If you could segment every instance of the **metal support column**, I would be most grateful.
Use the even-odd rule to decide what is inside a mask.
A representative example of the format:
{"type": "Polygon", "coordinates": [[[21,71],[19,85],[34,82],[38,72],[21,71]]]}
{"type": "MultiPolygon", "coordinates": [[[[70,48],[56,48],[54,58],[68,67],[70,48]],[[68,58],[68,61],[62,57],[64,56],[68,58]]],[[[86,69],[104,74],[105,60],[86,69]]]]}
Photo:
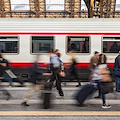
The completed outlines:
{"type": "Polygon", "coordinates": [[[100,18],[103,18],[103,0],[100,0],[100,18]]]}
{"type": "Polygon", "coordinates": [[[74,12],[75,4],[75,0],[71,0],[70,6],[71,10],[71,18],[74,18],[74,12]]]}
{"type": "Polygon", "coordinates": [[[35,6],[36,14],[36,18],[37,18],[41,17],[39,15],[39,0],[35,0],[35,6]]]}
{"type": "Polygon", "coordinates": [[[4,0],[0,0],[0,16],[1,18],[5,17],[5,9],[4,0]]]}

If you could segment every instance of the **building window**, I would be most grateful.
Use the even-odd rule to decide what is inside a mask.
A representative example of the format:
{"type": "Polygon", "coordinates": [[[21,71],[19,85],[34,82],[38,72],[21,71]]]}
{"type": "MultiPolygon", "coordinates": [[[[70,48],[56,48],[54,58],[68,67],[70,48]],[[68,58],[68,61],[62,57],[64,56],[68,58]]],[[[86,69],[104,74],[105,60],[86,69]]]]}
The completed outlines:
{"type": "Polygon", "coordinates": [[[18,53],[18,37],[1,37],[0,35],[0,52],[3,53],[18,53]]]}
{"type": "Polygon", "coordinates": [[[88,10],[86,5],[84,1],[85,0],[81,0],[81,10],[83,11],[87,11],[88,10]]]}
{"type": "Polygon", "coordinates": [[[64,8],[65,0],[46,0],[46,10],[64,10],[64,8]]]}
{"type": "Polygon", "coordinates": [[[116,0],[116,5],[115,10],[120,10],[120,0],[116,0]]]}
{"type": "Polygon", "coordinates": [[[29,0],[10,0],[11,2],[11,10],[30,10],[29,0]]]}
{"type": "Polygon", "coordinates": [[[86,37],[80,36],[68,36],[67,40],[68,38],[67,51],[67,52],[72,51],[76,53],[89,53],[89,37],[85,36],[86,37]]]}
{"type": "Polygon", "coordinates": [[[103,53],[118,53],[120,50],[120,37],[103,37],[103,53]]]}
{"type": "Polygon", "coordinates": [[[48,51],[54,50],[54,37],[52,36],[32,36],[32,53],[48,53],[48,51]]]}

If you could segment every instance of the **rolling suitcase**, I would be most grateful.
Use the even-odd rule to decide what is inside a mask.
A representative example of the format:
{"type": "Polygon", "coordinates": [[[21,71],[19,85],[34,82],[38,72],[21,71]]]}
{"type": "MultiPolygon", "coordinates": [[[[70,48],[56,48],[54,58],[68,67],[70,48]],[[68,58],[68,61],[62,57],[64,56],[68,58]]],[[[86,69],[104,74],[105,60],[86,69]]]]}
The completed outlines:
{"type": "Polygon", "coordinates": [[[76,96],[76,100],[78,101],[80,105],[82,105],[86,98],[90,95],[96,90],[92,85],[88,84],[86,85],[84,85],[79,91],[76,96]]]}

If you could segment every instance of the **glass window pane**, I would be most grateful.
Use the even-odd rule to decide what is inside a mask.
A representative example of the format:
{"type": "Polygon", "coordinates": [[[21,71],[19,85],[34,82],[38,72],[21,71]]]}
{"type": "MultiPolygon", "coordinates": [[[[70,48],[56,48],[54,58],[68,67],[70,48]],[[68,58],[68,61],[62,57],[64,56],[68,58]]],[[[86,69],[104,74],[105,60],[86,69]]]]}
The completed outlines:
{"type": "Polygon", "coordinates": [[[18,38],[16,37],[0,37],[0,52],[3,53],[18,53],[18,38]]]}
{"type": "Polygon", "coordinates": [[[68,51],[72,51],[76,53],[89,53],[89,37],[83,37],[73,36],[69,36],[68,39],[67,51],[70,52],[68,51]]]}
{"type": "Polygon", "coordinates": [[[115,10],[120,10],[120,0],[116,0],[116,5],[115,10]]]}
{"type": "Polygon", "coordinates": [[[103,40],[103,53],[118,53],[120,50],[120,37],[104,37],[103,40]]]}
{"type": "Polygon", "coordinates": [[[32,53],[48,53],[48,51],[53,50],[54,50],[54,37],[50,36],[32,36],[32,53]]]}
{"type": "Polygon", "coordinates": [[[30,0],[11,0],[11,9],[14,10],[30,10],[29,1],[30,0]]]}
{"type": "Polygon", "coordinates": [[[64,6],[65,0],[46,0],[46,10],[64,10],[64,6]]]}
{"type": "Polygon", "coordinates": [[[88,10],[86,5],[84,1],[82,0],[81,1],[81,10],[86,10],[84,11],[88,10]]]}

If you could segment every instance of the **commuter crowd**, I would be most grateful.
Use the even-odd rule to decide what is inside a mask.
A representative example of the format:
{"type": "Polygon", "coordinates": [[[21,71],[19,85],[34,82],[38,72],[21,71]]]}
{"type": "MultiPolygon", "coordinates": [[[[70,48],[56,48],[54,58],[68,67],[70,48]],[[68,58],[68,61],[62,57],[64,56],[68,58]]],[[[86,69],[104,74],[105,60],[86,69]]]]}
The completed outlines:
{"type": "MultiPolygon", "coordinates": [[[[76,93],[76,97],[75,98],[78,102],[80,106],[82,106],[86,98],[97,91],[98,91],[98,96],[94,97],[97,98],[101,98],[103,103],[102,104],[102,108],[111,108],[111,105],[109,105],[106,103],[106,99],[105,95],[108,93],[113,92],[113,90],[114,88],[112,79],[110,75],[110,70],[108,69],[107,62],[107,58],[105,54],[101,54],[97,51],[94,52],[94,56],[92,57],[91,57],[89,66],[90,74],[88,80],[89,78],[90,83],[82,86],[78,75],[78,71],[76,67],[77,63],[77,61],[75,55],[73,51],[68,52],[71,59],[69,60],[71,61],[69,65],[70,66],[66,66],[67,69],[70,69],[70,75],[75,77],[74,78],[78,81],[78,85],[75,87],[80,87],[80,90],[76,93]]],[[[47,85],[47,87],[49,87],[50,92],[54,86],[58,90],[58,94],[60,95],[56,96],[56,98],[64,98],[64,91],[62,90],[61,83],[62,80],[66,75],[63,62],[61,59],[61,54],[59,50],[57,49],[53,52],[54,51],[49,51],[50,62],[49,67],[49,72],[45,73],[40,70],[39,67],[40,56],[39,55],[35,56],[35,61],[31,69],[29,81],[33,84],[32,85],[25,94],[22,103],[21,101],[21,105],[28,106],[30,105],[27,103],[30,97],[34,92],[39,91],[45,89],[45,85],[47,85]],[[49,78],[46,82],[45,80],[45,84],[39,84],[39,76],[48,76],[49,78]]],[[[1,82],[3,79],[9,82],[9,86],[12,87],[14,87],[13,80],[16,79],[20,82],[21,85],[24,85],[23,84],[11,70],[9,64],[8,60],[6,60],[0,53],[0,76],[1,82]]],[[[115,77],[116,87],[116,92],[120,93],[120,51],[119,54],[115,59],[115,61],[113,69],[115,77]]],[[[12,95],[1,85],[0,88],[1,92],[6,96],[6,100],[10,99],[12,95]]]]}

